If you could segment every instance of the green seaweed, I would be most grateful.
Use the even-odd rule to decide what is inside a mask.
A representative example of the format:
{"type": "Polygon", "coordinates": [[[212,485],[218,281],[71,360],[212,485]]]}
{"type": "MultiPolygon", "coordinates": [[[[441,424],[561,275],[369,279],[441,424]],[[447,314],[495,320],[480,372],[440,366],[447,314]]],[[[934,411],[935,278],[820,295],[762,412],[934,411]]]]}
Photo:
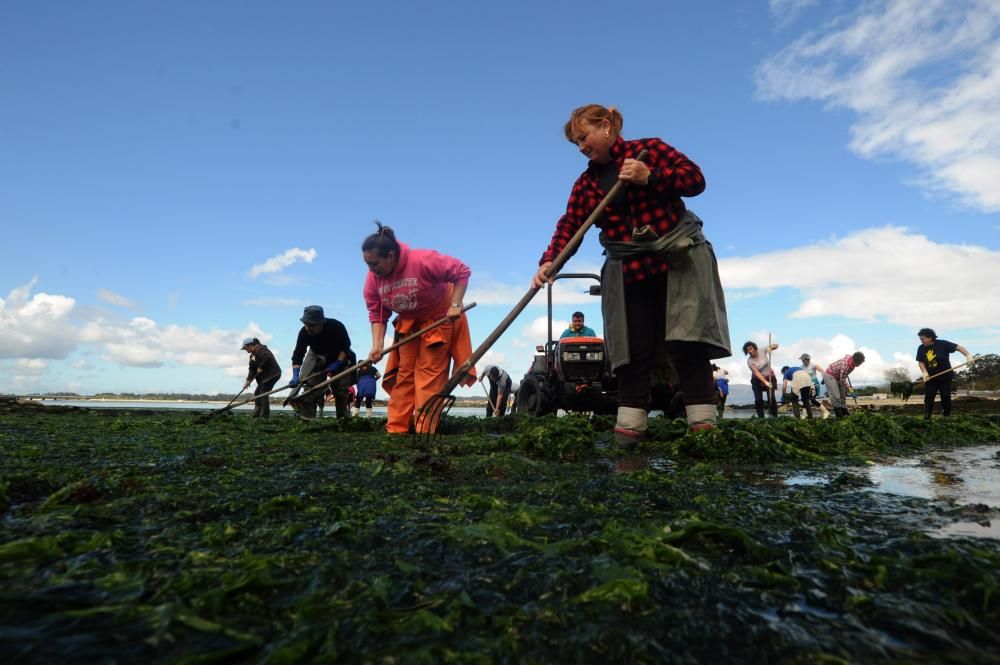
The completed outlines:
{"type": "Polygon", "coordinates": [[[869,493],[852,464],[860,460],[1000,441],[1000,419],[965,416],[944,421],[861,413],[839,421],[725,421],[717,430],[690,434],[682,421],[653,420],[637,466],[612,445],[609,418],[446,419],[444,436],[432,451],[381,433],[380,419],[300,421],[281,416],[262,422],[241,415],[198,424],[185,414],[44,413],[1,413],[0,656],[6,662],[528,662],[745,662],[749,663],[936,662],[999,662],[1000,543],[989,539],[931,538],[924,531],[949,520],[938,503],[869,493]],[[773,480],[775,471],[822,469],[835,480],[823,485],[791,488],[773,480]]]}

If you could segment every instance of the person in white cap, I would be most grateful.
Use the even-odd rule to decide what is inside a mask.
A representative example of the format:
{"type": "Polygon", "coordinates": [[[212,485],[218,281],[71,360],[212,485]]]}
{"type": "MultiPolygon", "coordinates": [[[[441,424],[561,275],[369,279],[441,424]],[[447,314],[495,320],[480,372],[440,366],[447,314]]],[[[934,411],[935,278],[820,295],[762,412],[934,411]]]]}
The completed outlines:
{"type": "Polygon", "coordinates": [[[812,362],[809,354],[803,353],[799,358],[801,361],[801,369],[807,372],[813,385],[811,405],[819,407],[824,419],[829,418],[829,412],[823,404],[818,401],[820,395],[821,379],[824,372],[824,368],[816,363],[812,362]]]}
{"type": "MultiPolygon", "coordinates": [[[[255,337],[248,337],[243,340],[242,349],[250,354],[248,372],[243,388],[247,389],[252,381],[256,380],[257,386],[253,395],[259,395],[271,391],[280,377],[282,372],[272,352],[255,337]]],[[[268,418],[270,413],[269,397],[255,399],[253,417],[268,418]]]]}

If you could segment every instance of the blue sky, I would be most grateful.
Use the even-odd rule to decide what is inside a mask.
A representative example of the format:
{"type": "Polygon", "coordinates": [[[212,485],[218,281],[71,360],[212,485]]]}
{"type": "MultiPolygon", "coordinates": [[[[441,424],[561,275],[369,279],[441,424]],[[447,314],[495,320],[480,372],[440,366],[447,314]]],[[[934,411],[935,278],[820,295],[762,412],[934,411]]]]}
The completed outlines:
{"type": "MultiPolygon", "coordinates": [[[[458,256],[472,267],[473,343],[484,338],[524,292],[584,160],[560,132],[571,108],[592,102],[615,105],[625,114],[625,138],[660,136],[702,166],[707,192],[687,202],[703,219],[720,261],[736,356],[722,363],[739,383],[750,380],[738,348],[747,339],[779,341],[779,364],[807,350],[822,364],[859,347],[870,356],[857,382],[878,381],[890,366],[906,366],[915,377],[916,329],[926,325],[975,352],[1000,352],[1000,8],[991,0],[889,0],[861,3],[830,1],[547,3],[120,2],[62,3],[42,1],[0,4],[0,211],[4,248],[0,276],[0,392],[113,391],[231,392],[239,389],[247,363],[238,341],[254,333],[274,348],[286,372],[303,305],[320,304],[346,324],[360,353],[370,348],[359,244],[377,218],[394,227],[402,241],[458,256]]],[[[519,377],[545,334],[543,293],[486,357],[519,377]]],[[[600,332],[599,306],[578,283],[556,292],[556,318],[562,325],[578,307],[600,332]]],[[[567,269],[596,272],[602,257],[591,236],[567,269]]]]}

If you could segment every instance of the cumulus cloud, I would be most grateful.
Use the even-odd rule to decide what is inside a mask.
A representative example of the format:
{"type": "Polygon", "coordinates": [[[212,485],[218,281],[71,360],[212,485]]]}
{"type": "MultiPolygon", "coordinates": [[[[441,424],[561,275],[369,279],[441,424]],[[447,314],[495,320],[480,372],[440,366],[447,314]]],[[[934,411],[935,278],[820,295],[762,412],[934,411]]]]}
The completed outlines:
{"type": "Polygon", "coordinates": [[[245,365],[245,360],[236,353],[243,338],[248,336],[257,337],[266,343],[272,337],[252,322],[242,331],[216,329],[204,330],[196,327],[171,324],[162,326],[147,317],[136,317],[125,323],[100,319],[89,322],[83,327],[80,337],[82,341],[100,345],[103,359],[134,367],[159,367],[168,363],[189,366],[199,366],[224,368],[245,365]]]}
{"type": "MultiPolygon", "coordinates": [[[[954,194],[966,205],[991,213],[1000,210],[1000,73],[1000,5],[994,0],[886,0],[870,3],[847,20],[836,21],[803,36],[763,61],[756,72],[757,95],[766,100],[819,100],[834,108],[847,108],[858,115],[851,131],[850,148],[863,157],[889,156],[913,163],[922,171],[919,185],[954,194]]],[[[771,6],[790,8],[807,3],[797,0],[772,0],[771,6]]]]}
{"type": "Polygon", "coordinates": [[[860,230],[841,239],[741,258],[728,258],[720,261],[720,273],[728,298],[733,294],[735,299],[750,297],[781,287],[800,289],[803,298],[791,317],[839,316],[868,321],[884,321],[912,327],[926,326],[929,315],[939,328],[987,327],[995,325],[996,313],[992,303],[1000,302],[1000,252],[980,246],[938,243],[900,226],[860,230]]]}
{"type": "Polygon", "coordinates": [[[69,297],[44,293],[31,294],[37,280],[36,276],[28,284],[12,289],[5,299],[0,297],[0,358],[36,358],[63,359],[77,347],[76,330],[70,325],[69,316],[75,305],[75,300],[69,297]]]}
{"type": "Polygon", "coordinates": [[[37,375],[43,373],[48,367],[48,361],[43,359],[18,359],[14,367],[15,373],[23,375],[37,375]]]}
{"type": "Polygon", "coordinates": [[[97,295],[99,299],[110,304],[131,309],[137,308],[137,303],[117,293],[107,289],[99,289],[97,295]]]}
{"type": "Polygon", "coordinates": [[[248,273],[251,278],[255,278],[263,274],[280,272],[286,268],[298,262],[312,263],[317,255],[316,249],[303,250],[297,247],[290,249],[279,255],[274,256],[259,264],[253,266],[248,273]]]}
{"type": "Polygon", "coordinates": [[[476,366],[477,374],[477,378],[482,378],[485,368],[492,365],[507,369],[504,364],[506,360],[506,354],[502,352],[491,349],[485,353],[476,366]]]}

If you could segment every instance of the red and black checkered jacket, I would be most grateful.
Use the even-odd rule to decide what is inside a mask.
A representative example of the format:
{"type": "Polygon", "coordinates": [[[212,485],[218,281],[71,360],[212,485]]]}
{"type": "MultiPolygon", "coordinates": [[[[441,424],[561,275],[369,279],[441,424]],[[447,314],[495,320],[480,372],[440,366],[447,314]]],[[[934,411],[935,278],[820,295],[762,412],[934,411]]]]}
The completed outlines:
{"type": "MultiPolygon", "coordinates": [[[[645,163],[650,167],[652,184],[644,186],[627,183],[624,193],[620,193],[596,223],[604,232],[610,241],[631,241],[632,225],[651,225],[660,236],[669,232],[687,209],[680,197],[693,197],[705,190],[705,182],[701,169],[682,153],[656,137],[629,141],[620,138],[611,148],[610,155],[620,169],[626,158],[635,158],[643,148],[649,153],[645,163]],[[621,214],[626,203],[628,214],[621,214]]],[[[553,260],[564,247],[606,194],[599,185],[596,165],[592,162],[574,184],[565,213],[558,222],[551,241],[539,264],[553,260]]],[[[655,254],[623,261],[623,275],[626,285],[668,271],[667,260],[655,254]]]]}

